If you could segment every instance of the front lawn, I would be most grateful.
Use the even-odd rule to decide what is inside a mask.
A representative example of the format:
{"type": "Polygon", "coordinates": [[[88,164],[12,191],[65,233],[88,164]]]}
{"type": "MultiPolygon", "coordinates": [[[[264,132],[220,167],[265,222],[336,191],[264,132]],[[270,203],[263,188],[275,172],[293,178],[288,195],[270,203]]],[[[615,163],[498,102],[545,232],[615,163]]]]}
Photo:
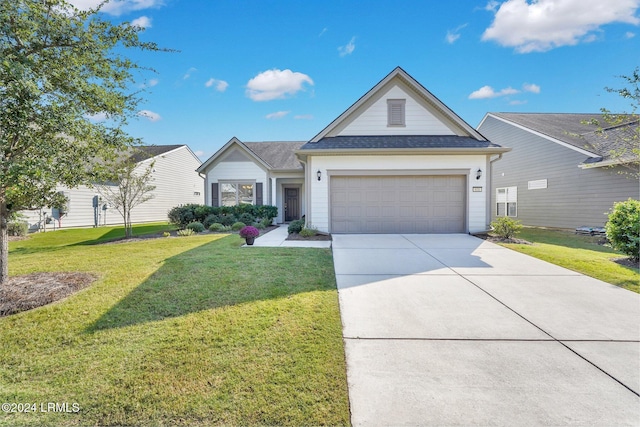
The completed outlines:
{"type": "Polygon", "coordinates": [[[10,244],[10,276],[40,271],[78,271],[96,273],[99,278],[93,285],[60,302],[0,319],[0,402],[38,404],[36,413],[2,413],[0,425],[318,425],[344,425],[349,423],[346,372],[337,294],[330,250],[285,248],[241,248],[242,240],[236,235],[211,234],[191,237],[164,238],[105,245],[86,244],[116,233],[114,228],[87,229],[84,241],[71,229],[66,245],[62,236],[49,232],[10,244]],[[69,413],[42,410],[49,402],[68,403],[69,413]]]}
{"type": "Polygon", "coordinates": [[[521,232],[517,237],[533,243],[532,245],[516,244],[502,244],[506,247],[584,274],[635,292],[640,293],[640,276],[638,268],[622,265],[613,261],[615,259],[625,258],[625,255],[599,243],[604,237],[582,235],[578,235],[571,231],[534,228],[523,228],[521,232]]]}

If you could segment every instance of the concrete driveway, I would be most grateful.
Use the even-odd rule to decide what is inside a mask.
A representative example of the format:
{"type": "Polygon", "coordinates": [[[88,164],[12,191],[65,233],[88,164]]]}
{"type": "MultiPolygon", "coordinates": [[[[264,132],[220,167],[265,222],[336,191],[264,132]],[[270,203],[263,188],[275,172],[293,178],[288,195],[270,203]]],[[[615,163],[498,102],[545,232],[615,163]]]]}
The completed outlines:
{"type": "Polygon", "coordinates": [[[353,424],[357,426],[388,425],[640,425],[640,295],[467,235],[333,235],[333,251],[347,360],[347,373],[353,424]]]}

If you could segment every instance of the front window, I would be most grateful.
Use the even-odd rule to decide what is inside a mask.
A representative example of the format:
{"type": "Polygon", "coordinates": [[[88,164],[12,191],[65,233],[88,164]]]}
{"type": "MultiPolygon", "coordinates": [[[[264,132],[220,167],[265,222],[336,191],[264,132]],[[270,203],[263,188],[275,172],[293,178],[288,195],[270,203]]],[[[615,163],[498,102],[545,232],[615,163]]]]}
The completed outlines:
{"type": "Polygon", "coordinates": [[[254,183],[221,183],[221,206],[234,206],[242,204],[254,204],[254,183]]]}
{"type": "Polygon", "coordinates": [[[496,188],[496,215],[499,216],[517,217],[517,187],[496,188]]]}

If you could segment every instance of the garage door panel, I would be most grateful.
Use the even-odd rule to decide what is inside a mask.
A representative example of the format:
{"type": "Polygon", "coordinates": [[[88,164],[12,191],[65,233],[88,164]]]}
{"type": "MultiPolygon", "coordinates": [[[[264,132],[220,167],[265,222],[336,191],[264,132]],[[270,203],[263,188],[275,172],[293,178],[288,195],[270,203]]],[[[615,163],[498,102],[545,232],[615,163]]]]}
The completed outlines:
{"type": "Polygon", "coordinates": [[[376,176],[348,177],[332,176],[330,186],[331,232],[336,233],[453,233],[465,231],[465,203],[466,197],[465,186],[466,180],[464,176],[376,176]]]}

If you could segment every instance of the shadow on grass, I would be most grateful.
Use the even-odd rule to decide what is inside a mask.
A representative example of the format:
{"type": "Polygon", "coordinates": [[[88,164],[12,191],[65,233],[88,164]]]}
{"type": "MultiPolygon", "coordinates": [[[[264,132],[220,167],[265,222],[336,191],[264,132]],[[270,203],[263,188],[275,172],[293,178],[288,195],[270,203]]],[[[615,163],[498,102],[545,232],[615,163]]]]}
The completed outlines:
{"type": "Polygon", "coordinates": [[[167,259],[155,273],[128,294],[85,331],[90,333],[98,331],[173,318],[211,309],[256,301],[274,299],[311,291],[336,289],[331,252],[327,250],[291,248],[241,248],[239,236],[228,236],[167,259]]]}

